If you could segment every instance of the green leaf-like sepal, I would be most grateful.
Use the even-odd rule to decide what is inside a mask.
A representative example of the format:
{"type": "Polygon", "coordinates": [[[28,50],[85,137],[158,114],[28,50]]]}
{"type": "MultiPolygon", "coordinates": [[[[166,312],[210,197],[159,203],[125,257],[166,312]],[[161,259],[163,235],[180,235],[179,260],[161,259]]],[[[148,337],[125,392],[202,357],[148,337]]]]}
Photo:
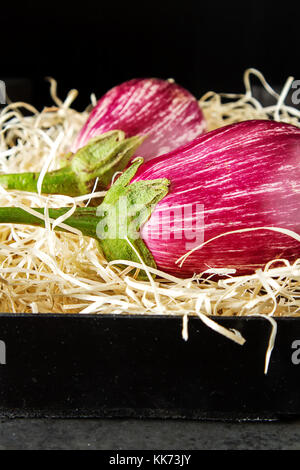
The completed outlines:
{"type": "Polygon", "coordinates": [[[143,162],[143,158],[138,158],[133,161],[131,166],[124,172],[110,189],[104,199],[102,204],[97,208],[97,215],[100,219],[97,225],[96,231],[100,247],[105,257],[108,261],[117,260],[128,260],[140,263],[142,259],[146,266],[152,267],[156,267],[155,261],[151,253],[140,236],[140,228],[149,218],[156,205],[168,192],[169,184],[169,180],[164,178],[160,179],[137,181],[129,184],[138,168],[143,162]]]}
{"type": "MultiPolygon", "coordinates": [[[[96,190],[99,191],[107,189],[111,183],[113,177],[116,172],[124,170],[137,149],[146,137],[140,136],[134,136],[126,139],[123,131],[115,130],[103,134],[92,139],[83,147],[74,154],[68,152],[61,160],[61,165],[59,169],[48,172],[44,176],[41,189],[43,193],[50,194],[59,194],[68,195],[74,197],[87,194],[91,192],[97,182],[96,190]]],[[[0,185],[8,189],[15,189],[36,192],[39,173],[35,172],[29,172],[27,173],[5,174],[0,175],[0,185]]]]}
{"type": "Polygon", "coordinates": [[[70,162],[70,167],[77,178],[81,194],[85,194],[92,190],[96,178],[98,178],[97,190],[106,190],[110,184],[115,172],[124,170],[137,149],[146,137],[137,136],[125,138],[125,132],[117,130],[118,131],[111,131],[91,139],[88,144],[77,151],[70,162]]]}

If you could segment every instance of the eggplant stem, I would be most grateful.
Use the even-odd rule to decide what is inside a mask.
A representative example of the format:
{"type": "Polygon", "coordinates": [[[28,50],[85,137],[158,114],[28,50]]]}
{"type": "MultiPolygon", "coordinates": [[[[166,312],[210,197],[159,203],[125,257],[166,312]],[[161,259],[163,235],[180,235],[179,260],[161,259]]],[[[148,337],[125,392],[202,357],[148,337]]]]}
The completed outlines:
{"type": "MultiPolygon", "coordinates": [[[[75,197],[81,195],[81,194],[76,176],[67,165],[66,167],[46,173],[43,179],[41,191],[45,194],[62,194],[75,197]]],[[[24,173],[0,174],[0,185],[7,190],[19,190],[37,193],[38,191],[37,184],[40,173],[36,172],[28,172],[24,173]]]]}
{"type": "MultiPolygon", "coordinates": [[[[68,225],[81,231],[84,236],[88,236],[93,238],[97,238],[96,229],[98,221],[96,214],[97,208],[86,207],[84,208],[77,208],[75,213],[68,218],[64,225],[68,225]]],[[[0,223],[11,224],[17,224],[35,226],[45,228],[45,220],[34,215],[21,208],[13,207],[0,207],[0,223]]],[[[56,219],[67,213],[71,209],[68,207],[66,208],[62,208],[48,209],[50,219],[56,219]]],[[[42,215],[44,214],[44,208],[35,208],[34,211],[42,215]]],[[[53,227],[57,231],[61,231],[66,232],[67,230],[59,226],[53,227]]]]}

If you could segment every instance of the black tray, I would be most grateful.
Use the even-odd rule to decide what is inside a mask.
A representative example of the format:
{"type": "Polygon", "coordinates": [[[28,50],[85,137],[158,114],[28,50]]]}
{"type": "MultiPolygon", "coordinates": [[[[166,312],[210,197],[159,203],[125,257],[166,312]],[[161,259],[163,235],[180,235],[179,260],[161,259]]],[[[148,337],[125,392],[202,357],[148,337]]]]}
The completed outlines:
{"type": "Polygon", "coordinates": [[[300,318],[277,318],[278,332],[267,375],[264,374],[265,355],[271,330],[271,324],[263,318],[251,317],[212,317],[224,327],[238,329],[247,341],[241,346],[213,331],[195,317],[189,318],[189,340],[183,341],[181,333],[183,320],[179,317],[154,316],[23,314],[0,314],[0,416],[19,417],[106,417],[173,418],[234,420],[270,420],[296,416],[300,414],[299,380],[300,376],[300,318]]]}

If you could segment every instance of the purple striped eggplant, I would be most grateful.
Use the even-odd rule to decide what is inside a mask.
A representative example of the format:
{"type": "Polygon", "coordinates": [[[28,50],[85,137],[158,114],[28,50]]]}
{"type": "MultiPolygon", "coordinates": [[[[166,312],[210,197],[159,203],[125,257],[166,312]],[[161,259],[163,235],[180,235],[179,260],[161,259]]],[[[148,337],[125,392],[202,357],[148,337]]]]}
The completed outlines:
{"type": "Polygon", "coordinates": [[[253,120],[227,126],[205,134],[187,145],[151,161],[140,167],[133,181],[151,180],[164,178],[170,181],[169,192],[156,206],[149,219],[141,228],[141,236],[160,269],[178,276],[189,276],[210,268],[227,268],[236,269],[236,274],[246,274],[264,266],[269,260],[283,258],[293,261],[300,257],[300,242],[288,235],[266,229],[262,229],[220,236],[230,231],[244,230],[266,227],[275,227],[290,230],[300,235],[300,129],[291,125],[271,121],[253,120]],[[194,247],[210,240],[215,237],[219,237],[190,254],[181,267],[176,261],[194,247]]]}
{"type": "MultiPolygon", "coordinates": [[[[133,155],[137,154],[148,160],[158,156],[192,140],[204,132],[206,128],[204,117],[195,97],[182,87],[171,81],[158,79],[134,79],[115,87],[109,91],[99,100],[82,129],[73,143],[69,153],[61,158],[61,168],[45,174],[41,187],[41,192],[48,194],[62,194],[72,196],[77,196],[89,193],[94,188],[99,191],[108,189],[115,173],[125,169],[133,155]]],[[[37,184],[40,173],[36,172],[8,174],[0,175],[0,185],[7,189],[15,189],[35,192],[39,189],[37,184]]]]}
{"type": "Polygon", "coordinates": [[[137,154],[147,160],[172,150],[194,139],[205,131],[206,126],[203,114],[195,97],[185,89],[172,81],[153,78],[149,79],[132,79],[113,88],[102,97],[94,108],[85,124],[72,145],[71,151],[75,153],[80,148],[87,144],[90,139],[111,130],[120,130],[125,132],[127,138],[139,135],[148,136],[138,150],[137,154]]]}

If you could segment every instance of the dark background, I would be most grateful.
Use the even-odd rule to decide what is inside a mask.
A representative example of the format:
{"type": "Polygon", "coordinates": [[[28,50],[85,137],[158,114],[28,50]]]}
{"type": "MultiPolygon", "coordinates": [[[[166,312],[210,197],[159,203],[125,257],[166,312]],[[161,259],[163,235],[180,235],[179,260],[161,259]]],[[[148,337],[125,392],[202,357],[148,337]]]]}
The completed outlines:
{"type": "Polygon", "coordinates": [[[231,92],[243,91],[242,74],[247,67],[257,67],[272,85],[281,87],[288,76],[292,75],[300,80],[299,51],[299,11],[296,7],[297,2],[271,3],[255,0],[244,2],[183,1],[155,0],[143,2],[115,1],[108,2],[84,0],[70,3],[54,0],[50,2],[23,1],[20,5],[11,1],[1,2],[0,32],[1,44],[0,67],[0,79],[6,81],[10,99],[25,99],[39,108],[52,103],[49,94],[49,85],[45,80],[45,76],[53,76],[58,82],[58,93],[61,98],[65,98],[67,91],[75,87],[80,93],[74,104],[77,109],[84,109],[89,102],[91,92],[95,93],[98,98],[111,87],[130,78],[153,76],[164,78],[173,78],[199,97],[208,90],[231,92]]]}

